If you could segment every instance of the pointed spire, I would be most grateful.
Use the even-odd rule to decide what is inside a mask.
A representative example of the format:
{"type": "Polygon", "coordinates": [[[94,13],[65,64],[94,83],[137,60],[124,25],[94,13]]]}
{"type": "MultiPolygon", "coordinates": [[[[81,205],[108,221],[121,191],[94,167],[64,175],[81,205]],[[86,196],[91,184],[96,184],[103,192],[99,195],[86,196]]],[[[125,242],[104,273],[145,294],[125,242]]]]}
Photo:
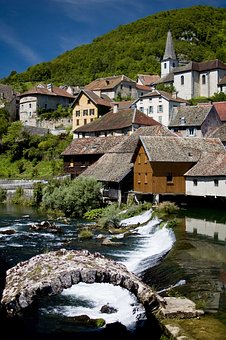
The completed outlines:
{"type": "Polygon", "coordinates": [[[174,47],[171,31],[168,31],[166,43],[164,57],[163,55],[163,60],[171,59],[175,60],[177,59],[176,56],[175,52],[174,47]]]}

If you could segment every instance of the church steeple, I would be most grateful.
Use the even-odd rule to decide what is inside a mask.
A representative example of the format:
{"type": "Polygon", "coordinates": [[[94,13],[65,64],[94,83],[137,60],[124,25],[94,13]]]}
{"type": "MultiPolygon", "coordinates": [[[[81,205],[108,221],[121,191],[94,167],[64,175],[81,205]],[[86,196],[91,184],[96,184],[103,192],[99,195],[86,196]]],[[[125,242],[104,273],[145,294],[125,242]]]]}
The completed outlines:
{"type": "Polygon", "coordinates": [[[162,77],[168,74],[172,71],[173,68],[178,66],[178,62],[174,48],[174,46],[171,31],[168,31],[167,36],[166,44],[165,48],[165,52],[161,63],[161,77],[162,77]]]}

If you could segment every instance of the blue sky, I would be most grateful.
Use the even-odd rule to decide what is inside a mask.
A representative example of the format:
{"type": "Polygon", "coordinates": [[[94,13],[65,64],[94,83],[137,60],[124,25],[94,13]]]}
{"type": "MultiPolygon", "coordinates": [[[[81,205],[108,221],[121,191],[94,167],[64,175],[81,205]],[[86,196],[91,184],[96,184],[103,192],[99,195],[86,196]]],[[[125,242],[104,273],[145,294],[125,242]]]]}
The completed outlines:
{"type": "Polygon", "coordinates": [[[226,7],[226,0],[208,0],[204,1],[200,0],[176,0],[172,1],[168,0],[66,0],[0,0],[0,78],[8,76],[12,70],[19,72],[23,72],[30,66],[43,62],[51,60],[65,52],[83,44],[91,43],[93,39],[115,29],[120,25],[124,25],[153,14],[162,11],[179,8],[186,8],[195,5],[208,5],[216,7],[226,7]]]}

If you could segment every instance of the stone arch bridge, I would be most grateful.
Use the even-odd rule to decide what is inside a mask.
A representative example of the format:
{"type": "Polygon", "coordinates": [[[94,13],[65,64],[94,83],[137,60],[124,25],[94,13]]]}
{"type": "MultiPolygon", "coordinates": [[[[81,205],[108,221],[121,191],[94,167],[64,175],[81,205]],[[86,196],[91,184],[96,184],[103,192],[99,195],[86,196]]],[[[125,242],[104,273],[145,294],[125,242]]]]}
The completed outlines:
{"type": "Polygon", "coordinates": [[[86,250],[72,250],[60,249],[60,250],[38,255],[26,261],[18,263],[17,265],[9,269],[6,274],[6,284],[2,294],[1,307],[4,313],[10,317],[21,316],[26,308],[32,305],[36,298],[45,295],[53,295],[61,293],[64,289],[80,282],[90,283],[91,284],[95,282],[102,283],[104,282],[120,286],[128,290],[135,295],[140,303],[142,303],[147,312],[151,312],[160,306],[162,302],[161,297],[154,293],[149,286],[144,283],[135,275],[127,270],[125,266],[105,257],[99,253],[91,253],[86,250]]]}

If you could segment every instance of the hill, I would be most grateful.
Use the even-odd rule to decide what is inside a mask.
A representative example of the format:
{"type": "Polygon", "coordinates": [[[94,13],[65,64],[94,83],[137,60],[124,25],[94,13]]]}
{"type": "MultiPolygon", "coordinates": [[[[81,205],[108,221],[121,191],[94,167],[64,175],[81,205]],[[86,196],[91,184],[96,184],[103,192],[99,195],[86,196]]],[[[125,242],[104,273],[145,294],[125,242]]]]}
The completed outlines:
{"type": "Polygon", "coordinates": [[[51,82],[57,85],[66,84],[82,86],[97,78],[101,77],[124,74],[135,80],[138,73],[160,73],[160,62],[164,53],[167,32],[170,28],[173,36],[175,49],[178,57],[181,61],[191,60],[196,61],[210,60],[217,58],[226,64],[226,9],[207,6],[192,6],[192,7],[161,12],[144,18],[132,23],[121,26],[110,32],[93,40],[90,44],[79,46],[72,50],[66,52],[49,62],[42,63],[29,67],[26,72],[20,73],[12,72],[7,78],[0,80],[0,82],[10,84],[15,88],[19,88],[23,91],[34,83],[41,82],[51,82]]]}

